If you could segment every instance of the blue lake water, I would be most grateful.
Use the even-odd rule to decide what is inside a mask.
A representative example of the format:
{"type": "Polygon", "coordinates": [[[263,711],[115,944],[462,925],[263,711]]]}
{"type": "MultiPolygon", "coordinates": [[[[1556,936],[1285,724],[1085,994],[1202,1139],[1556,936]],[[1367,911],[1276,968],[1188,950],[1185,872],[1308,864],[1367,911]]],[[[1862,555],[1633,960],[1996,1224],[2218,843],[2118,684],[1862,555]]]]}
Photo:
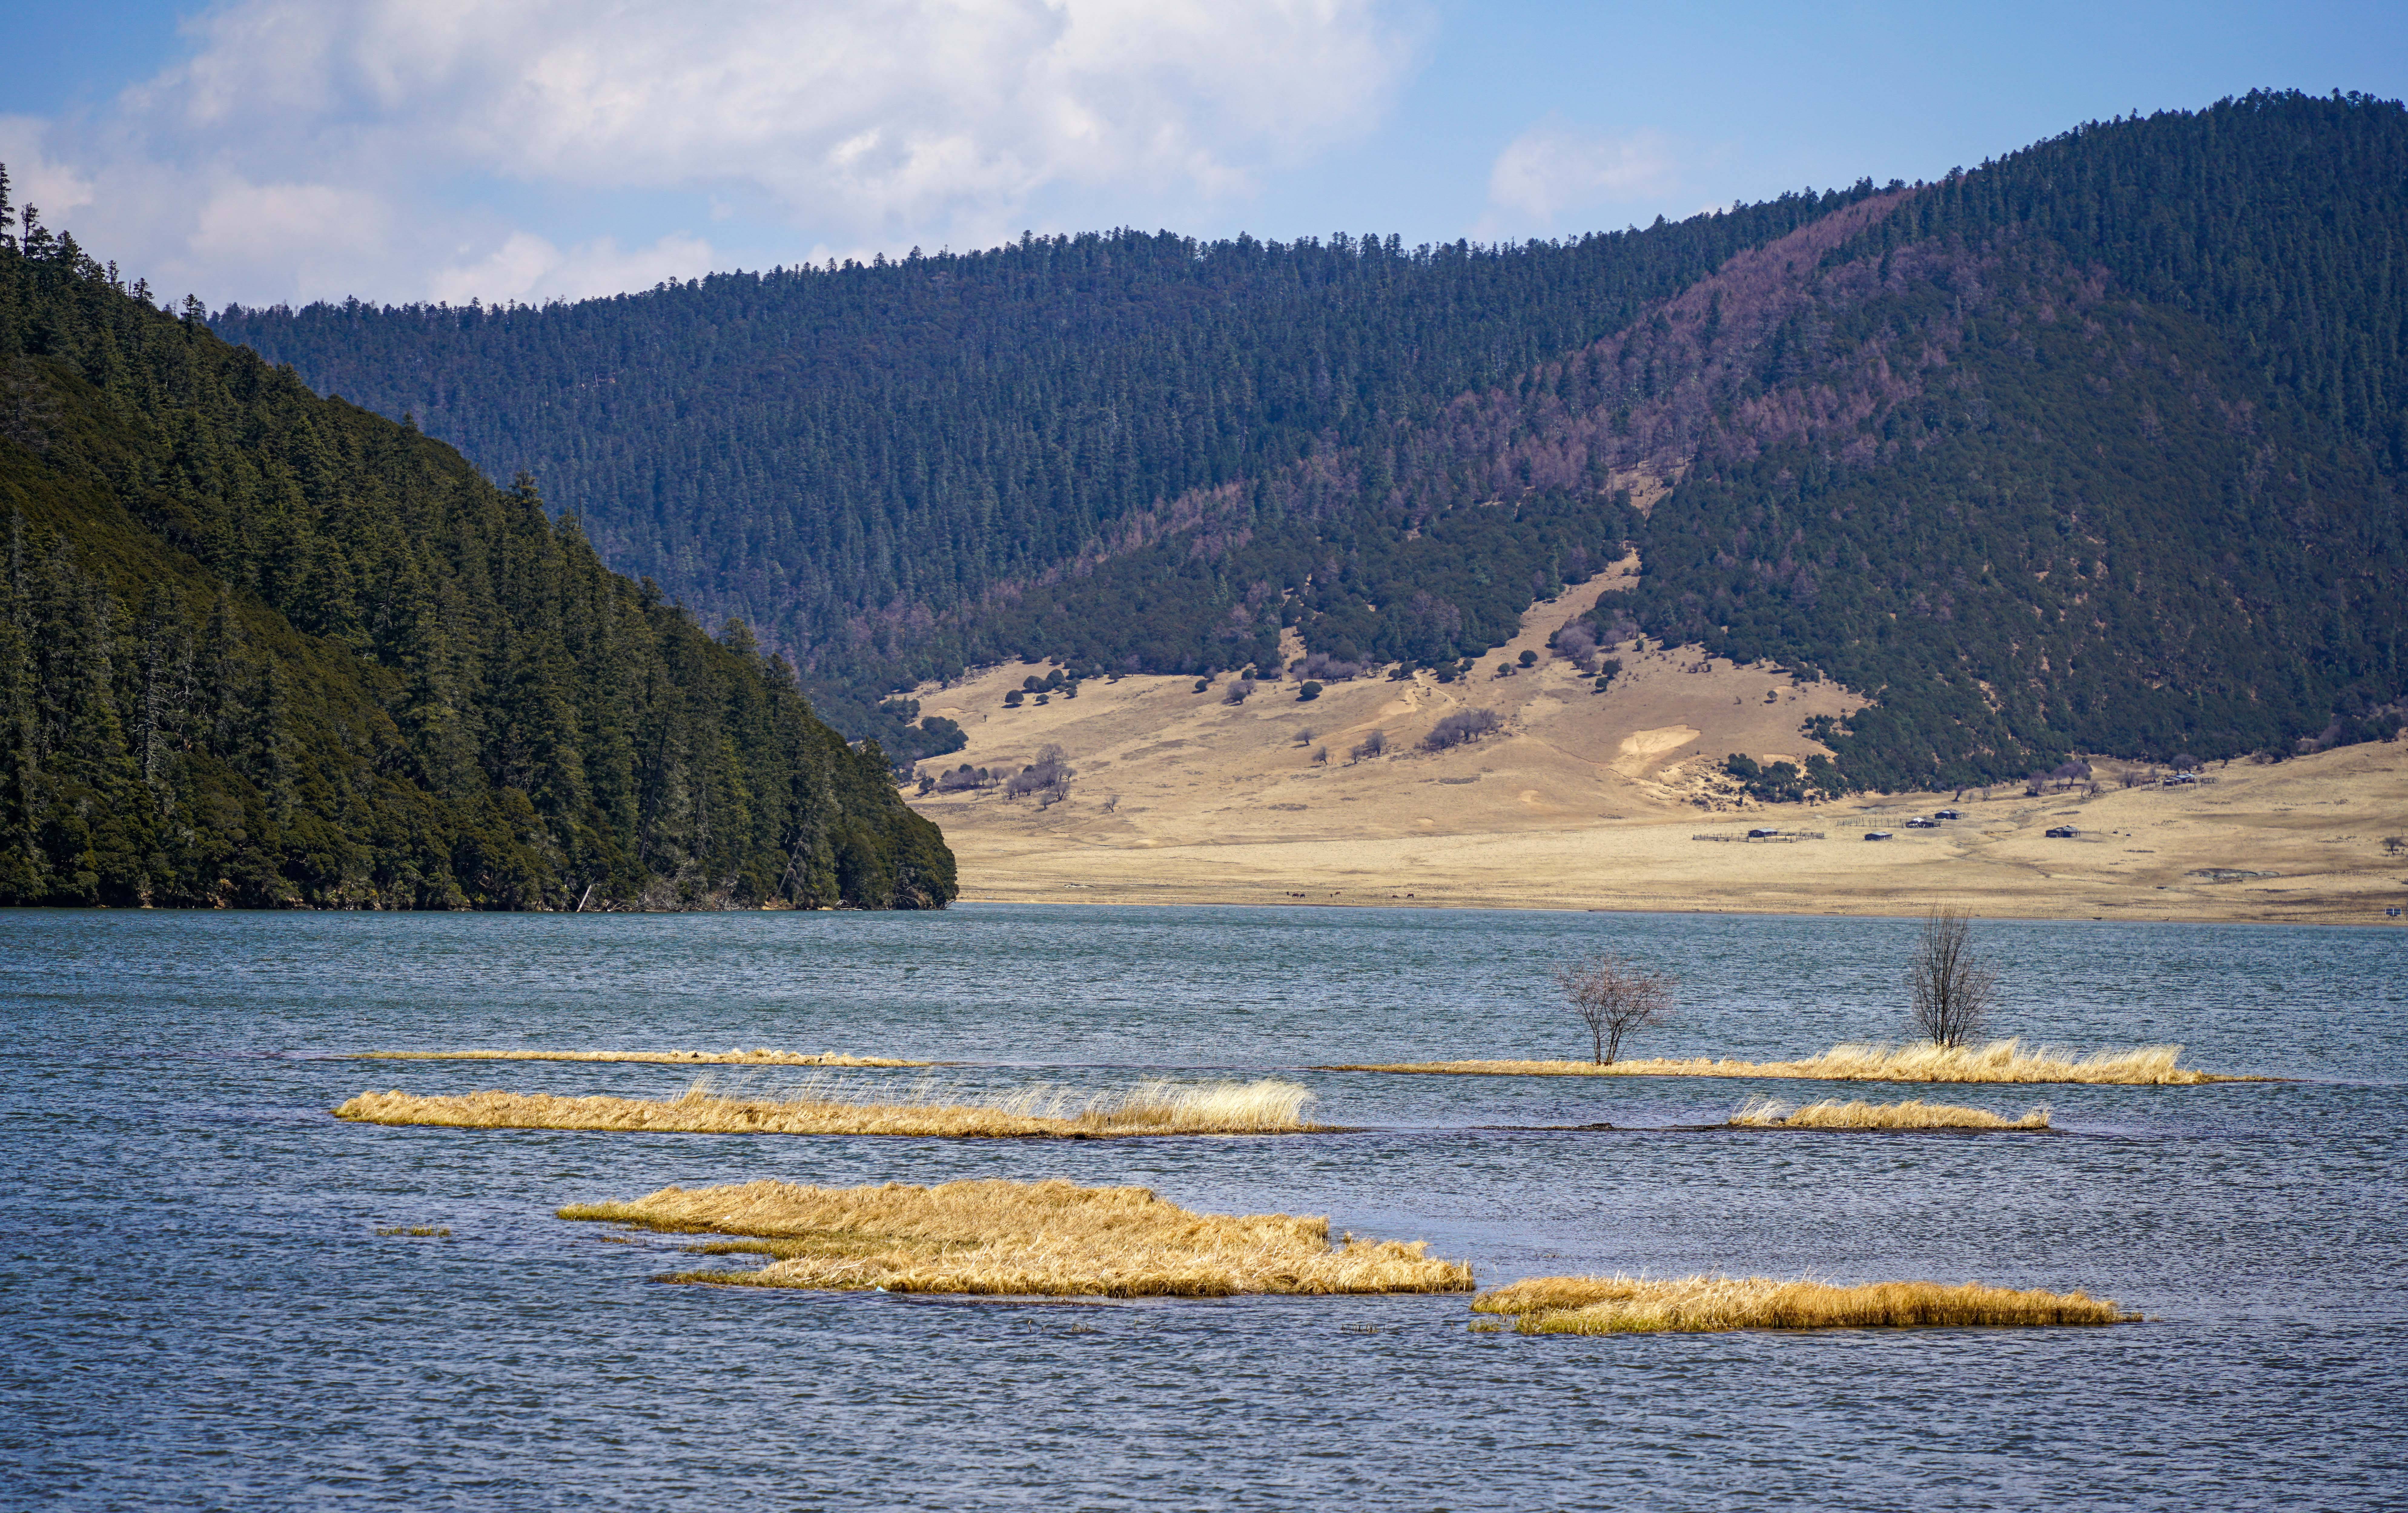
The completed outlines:
{"type": "MultiPolygon", "coordinates": [[[[1909,921],[1456,912],[967,907],[934,915],[448,916],[0,913],[6,1203],[0,1203],[0,1501],[10,1506],[1385,1508],[2397,1506],[2408,1500],[2407,930],[1985,922],[2008,992],[2000,1030],[2085,1048],[2178,1040],[2189,1064],[2300,1080],[2188,1088],[1971,1088],[1940,1094],[2012,1114],[2048,1102],[2059,1135],[1648,1133],[1722,1118],[1751,1094],[1867,1090],[1727,1080],[1434,1078],[1291,1072],[1345,1134],[1300,1138],[1027,1143],[410,1130],[345,1125],[326,1111],[366,1087],[674,1093],[695,1072],[649,1065],[362,1063],[360,1049],[777,1046],[966,1061],[936,1072],[829,1072],[838,1086],[1112,1089],[1159,1073],[1199,1077],[1344,1061],[1584,1052],[1546,978],[1558,961],[1600,947],[1632,952],[1681,977],[1681,1020],[1625,1053],[1799,1056],[1842,1040],[1899,1038],[1909,921]],[[1471,1334],[1462,1297],[1042,1304],[668,1287],[649,1278],[695,1262],[666,1235],[622,1245],[552,1216],[563,1203],[767,1176],[827,1184],[1000,1176],[1140,1184],[1202,1211],[1327,1213],[1336,1231],[1430,1241],[1482,1279],[1614,1271],[1970,1279],[2108,1294],[2157,1321],[2114,1330],[1878,1332],[1581,1338],[1471,1334]],[[378,1237],[406,1225],[449,1227],[446,1238],[378,1237]]],[[[721,1068],[722,1088],[775,1092],[797,1074],[721,1068]]]]}

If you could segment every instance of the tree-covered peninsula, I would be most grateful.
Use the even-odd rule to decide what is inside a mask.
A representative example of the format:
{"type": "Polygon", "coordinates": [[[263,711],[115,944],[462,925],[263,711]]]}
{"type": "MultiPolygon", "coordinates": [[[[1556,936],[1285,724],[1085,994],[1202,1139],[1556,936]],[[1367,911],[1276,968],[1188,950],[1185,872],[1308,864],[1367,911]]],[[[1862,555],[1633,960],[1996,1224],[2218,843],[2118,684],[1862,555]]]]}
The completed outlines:
{"type": "Polygon", "coordinates": [[[943,907],[955,894],[953,859],[935,827],[900,803],[877,747],[853,748],[810,712],[785,660],[763,654],[740,622],[710,635],[657,589],[606,570],[575,518],[552,519],[529,481],[498,489],[445,443],[335,398],[210,332],[194,305],[179,319],[25,209],[20,228],[0,181],[0,904],[517,909],[943,907]]]}

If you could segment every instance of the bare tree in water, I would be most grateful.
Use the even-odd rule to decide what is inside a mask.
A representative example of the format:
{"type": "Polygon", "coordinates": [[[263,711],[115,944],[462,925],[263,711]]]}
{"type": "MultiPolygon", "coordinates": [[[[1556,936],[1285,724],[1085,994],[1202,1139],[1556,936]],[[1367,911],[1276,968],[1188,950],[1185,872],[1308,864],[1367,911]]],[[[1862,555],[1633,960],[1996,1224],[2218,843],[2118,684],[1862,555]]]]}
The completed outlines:
{"type": "Polygon", "coordinates": [[[1573,1011],[1592,1031],[1595,1064],[1612,1065],[1625,1034],[1670,1022],[1675,977],[1647,973],[1639,964],[1612,953],[1558,968],[1555,975],[1573,1011]]]}
{"type": "Polygon", "coordinates": [[[1980,961],[1971,938],[1971,916],[1950,904],[1934,907],[1919,938],[1907,974],[1911,997],[1911,1020],[1916,1033],[1939,1046],[1960,1046],[1985,1027],[1996,1001],[1997,973],[1980,961]]]}

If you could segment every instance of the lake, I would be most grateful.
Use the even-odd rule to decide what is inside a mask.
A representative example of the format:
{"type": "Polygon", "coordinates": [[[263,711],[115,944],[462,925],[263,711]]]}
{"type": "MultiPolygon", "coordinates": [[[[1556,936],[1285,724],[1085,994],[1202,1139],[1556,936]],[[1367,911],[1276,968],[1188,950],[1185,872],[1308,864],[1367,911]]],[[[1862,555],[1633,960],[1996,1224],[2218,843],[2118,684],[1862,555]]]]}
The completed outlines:
{"type": "MultiPolygon", "coordinates": [[[[1976,928],[2006,987],[1999,1031],[2086,1049],[2178,1040],[2187,1065],[2298,1080],[2192,1088],[1873,1088],[1726,1080],[1395,1077],[1293,1070],[1322,1062],[1586,1054],[1548,972],[1583,951],[1623,950],[1681,978],[1679,1023],[1627,1044],[1624,1054],[1786,1057],[1905,1033],[1901,970],[1916,921],[1434,911],[980,907],[931,915],[449,915],[0,912],[0,1010],[7,1023],[0,1502],[65,1507],[1187,1508],[2222,1507],[2396,1507],[2408,1485],[2407,930],[1987,921],[1976,928]],[[1473,1333],[1458,1296],[1037,1304],[659,1286],[651,1277],[696,1263],[671,1235],[625,1244],[552,1216],[561,1203],[761,1177],[834,1185],[980,1176],[1141,1184],[1199,1211],[1327,1213],[1335,1232],[1427,1241],[1492,1285],[1536,1275],[1698,1272],[1980,1281],[2108,1294],[2156,1321],[2113,1330],[1777,1333],[1596,1338],[1473,1333]],[[327,1111],[364,1088],[674,1094],[695,1070],[619,1064],[358,1062],[363,1049],[739,1046],[927,1058],[965,1066],[821,1074],[843,1088],[1122,1088],[1148,1075],[1293,1074],[1338,1135],[1057,1143],[460,1131],[351,1126],[327,1111]],[[1683,1132],[1762,1092],[2053,1106],[2056,1135],[1683,1132]]],[[[719,1068],[723,1090],[777,1092],[795,1070],[719,1068]]]]}

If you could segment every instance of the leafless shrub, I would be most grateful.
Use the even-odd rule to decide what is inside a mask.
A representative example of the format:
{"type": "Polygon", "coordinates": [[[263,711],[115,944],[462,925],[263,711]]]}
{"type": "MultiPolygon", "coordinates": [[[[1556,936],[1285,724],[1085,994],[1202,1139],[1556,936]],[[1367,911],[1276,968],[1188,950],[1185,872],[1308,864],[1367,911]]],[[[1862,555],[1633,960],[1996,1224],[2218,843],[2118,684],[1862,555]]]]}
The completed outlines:
{"type": "Polygon", "coordinates": [[[1026,766],[1006,783],[1004,790],[1008,800],[1033,793],[1040,795],[1039,810],[1067,798],[1074,771],[1065,762],[1063,749],[1057,744],[1049,744],[1041,748],[1037,761],[1026,766]]]}
{"type": "Polygon", "coordinates": [[[1294,744],[1300,746],[1307,746],[1312,743],[1315,733],[1312,728],[1304,727],[1297,729],[1294,737],[1294,744]]]}
{"type": "Polygon", "coordinates": [[[1432,752],[1443,751],[1479,739],[1500,728],[1503,722],[1492,709],[1458,711],[1441,718],[1421,742],[1424,749],[1432,752]]]}
{"type": "Polygon", "coordinates": [[[1598,643],[1595,631],[1587,622],[1576,620],[1567,625],[1555,634],[1551,643],[1555,656],[1571,661],[1584,672],[1595,672],[1598,643]]]}
{"type": "Polygon", "coordinates": [[[1116,794],[1107,796],[1102,806],[1103,813],[1108,814],[1115,813],[1120,797],[1116,794]]]}
{"type": "Polygon", "coordinates": [[[1316,767],[1324,767],[1327,765],[1329,754],[1327,748],[1325,746],[1314,749],[1310,762],[1316,767]]]}
{"type": "Polygon", "coordinates": [[[2397,856],[2408,850],[2408,838],[2397,834],[2383,838],[2384,850],[2387,856],[2397,856]]]}
{"type": "Polygon", "coordinates": [[[1610,953],[1556,969],[1555,977],[1573,1012],[1592,1032],[1594,1063],[1606,1066],[1614,1060],[1626,1034],[1665,1024],[1670,1021],[1677,980],[1669,975],[1650,973],[1629,959],[1610,953]]]}
{"type": "Polygon", "coordinates": [[[1350,758],[1355,761],[1360,761],[1383,755],[1388,748],[1387,739],[1383,731],[1374,729],[1363,741],[1350,749],[1350,758]]]}
{"type": "Polygon", "coordinates": [[[1253,678],[1247,677],[1233,682],[1225,692],[1222,701],[1225,705],[1240,705],[1255,691],[1256,684],[1253,678]]]}
{"type": "Polygon", "coordinates": [[[1995,1003],[1997,973],[1980,962],[1971,939],[1971,916],[1951,905],[1940,905],[1929,914],[1910,963],[1907,978],[1911,998],[1910,1019],[1915,1031],[1937,1046],[1958,1046],[1982,1030],[1995,1003]]]}

